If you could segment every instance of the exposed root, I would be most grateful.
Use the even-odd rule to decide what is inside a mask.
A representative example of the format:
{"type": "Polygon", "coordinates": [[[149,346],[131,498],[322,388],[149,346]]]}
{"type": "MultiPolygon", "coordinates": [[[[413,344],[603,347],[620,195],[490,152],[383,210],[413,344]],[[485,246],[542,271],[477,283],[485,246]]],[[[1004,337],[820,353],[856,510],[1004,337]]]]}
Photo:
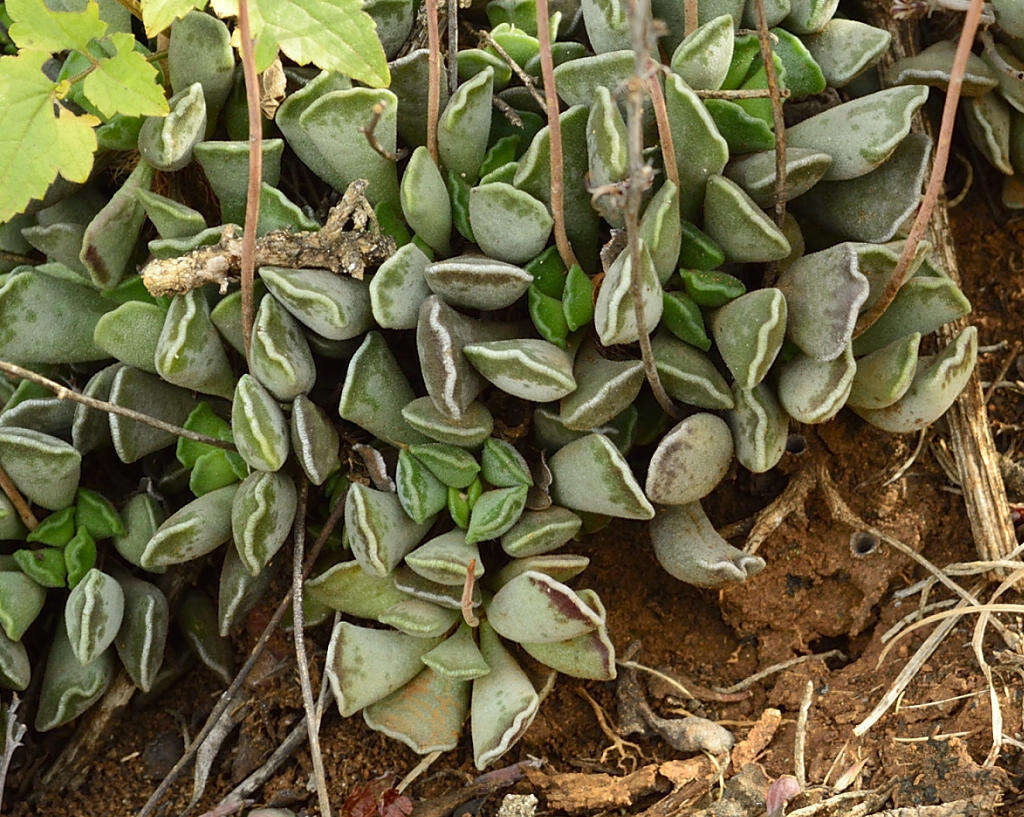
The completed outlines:
{"type": "Polygon", "coordinates": [[[814,486],[814,470],[810,467],[805,467],[792,477],[783,492],[759,513],[743,549],[747,553],[755,554],[762,544],[784,523],[787,518],[795,513],[802,515],[807,497],[814,486]]]}
{"type": "Polygon", "coordinates": [[[637,744],[622,738],[611,725],[606,714],[602,708],[583,687],[579,686],[576,691],[592,708],[600,728],[604,734],[612,743],[601,751],[600,763],[606,763],[609,753],[618,752],[618,759],[616,764],[622,771],[627,772],[626,761],[631,761],[631,767],[627,771],[632,772],[637,768],[638,760],[644,757],[641,747],[637,744]],[[636,752],[635,756],[631,754],[630,749],[636,752]]]}

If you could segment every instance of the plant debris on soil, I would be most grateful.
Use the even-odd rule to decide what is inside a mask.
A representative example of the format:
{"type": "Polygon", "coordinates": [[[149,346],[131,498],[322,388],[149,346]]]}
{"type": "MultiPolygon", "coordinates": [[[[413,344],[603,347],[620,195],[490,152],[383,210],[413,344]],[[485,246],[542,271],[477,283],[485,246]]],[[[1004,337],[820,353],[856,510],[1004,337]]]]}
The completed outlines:
{"type": "MultiPolygon", "coordinates": [[[[848,792],[829,813],[842,814],[878,790],[896,807],[960,803],[950,814],[1021,814],[1018,790],[1024,775],[1021,675],[1024,665],[1009,658],[992,668],[1008,743],[993,768],[982,766],[991,741],[989,691],[969,646],[971,619],[962,619],[885,716],[860,739],[851,730],[871,711],[928,632],[925,628],[899,641],[879,665],[885,632],[917,608],[920,596],[895,599],[894,592],[926,577],[925,571],[882,542],[854,537],[857,532],[836,521],[814,487],[803,504],[759,548],[768,568],[745,583],[715,593],[669,579],[654,560],[643,523],[618,522],[580,542],[580,551],[591,559],[589,581],[602,589],[617,650],[639,641],[635,660],[676,678],[696,699],[685,698],[674,686],[644,674],[640,678],[652,707],[661,717],[702,716],[728,727],[741,743],[772,708],[782,713],[770,741],[756,757],[744,758],[743,774],[701,781],[688,814],[719,798],[739,808],[751,791],[763,798],[771,781],[793,773],[798,716],[809,680],[812,687],[805,734],[806,789],[788,804],[791,811],[848,792]],[[821,652],[832,657],[804,661],[729,695],[718,692],[770,665],[821,652]]],[[[465,804],[460,813],[493,813],[505,792],[536,793],[544,810],[567,806],[590,813],[651,808],[686,775],[698,775],[703,755],[686,761],[660,739],[624,735],[617,749],[581,690],[600,708],[611,731],[621,726],[615,684],[561,679],[507,762],[537,758],[542,764],[514,787],[465,804]]],[[[212,708],[224,685],[209,672],[194,665],[153,707],[134,702],[96,754],[84,760],[74,788],[23,799],[66,743],[72,730],[34,737],[17,757],[8,784],[17,815],[95,817],[135,813],[171,766],[212,708]]],[[[940,463],[943,448],[941,427],[902,477],[886,484],[911,455],[917,438],[886,436],[847,414],[817,431],[836,484],[855,512],[940,566],[976,558],[962,499],[940,463]]],[[[994,228],[982,178],[952,215],[965,290],[973,300],[983,347],[998,346],[980,358],[982,380],[996,376],[1024,330],[1024,220],[1010,220],[994,228]]],[[[214,767],[205,796],[193,813],[203,814],[264,761],[303,716],[288,633],[277,633],[248,684],[251,706],[214,767]]],[[[365,726],[360,718],[342,719],[328,706],[320,733],[328,786],[335,806],[384,772],[400,780],[421,758],[365,726]]],[[[763,476],[739,472],[708,504],[709,515],[718,528],[748,518],[775,497],[813,454],[788,454],[779,469],[763,476]]],[[[1023,373],[1013,364],[990,402],[991,420],[999,449],[1017,459],[1024,429],[1023,373]]],[[[315,810],[305,741],[256,796],[256,804],[315,810]]],[[[456,751],[440,756],[405,792],[415,806],[464,786],[475,777],[467,740],[456,751]]],[[[235,654],[241,656],[257,638],[274,602],[255,609],[235,654]]],[[[313,684],[318,687],[326,632],[311,632],[313,684]]],[[[164,814],[183,814],[190,786],[178,784],[164,814]]]]}

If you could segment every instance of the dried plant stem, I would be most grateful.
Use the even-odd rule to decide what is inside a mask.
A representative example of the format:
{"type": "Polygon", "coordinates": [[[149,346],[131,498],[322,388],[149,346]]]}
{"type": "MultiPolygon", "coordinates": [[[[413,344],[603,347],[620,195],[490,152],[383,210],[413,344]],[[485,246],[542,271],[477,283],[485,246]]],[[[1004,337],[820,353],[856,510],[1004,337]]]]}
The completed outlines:
{"type": "Polygon", "coordinates": [[[775,200],[774,204],[776,225],[781,229],[785,221],[786,211],[785,197],[786,175],[786,142],[785,123],[782,108],[782,98],[774,59],[770,32],[768,28],[764,0],[754,0],[757,20],[757,33],[762,58],[764,63],[771,104],[775,135],[776,178],[775,183],[775,200]]]}
{"type": "Polygon", "coordinates": [[[655,116],[666,178],[673,183],[678,191],[680,182],[673,137],[669,122],[666,103],[655,61],[651,58],[648,82],[648,90],[655,116]]]}
{"type": "Polygon", "coordinates": [[[873,306],[858,318],[853,337],[860,335],[880,317],[889,306],[902,286],[918,247],[929,225],[932,213],[940,195],[950,152],[953,130],[967,64],[978,28],[983,7],[983,0],[970,0],[958,42],[945,98],[933,164],[924,196],[891,278],[873,306]]]}
{"type": "MultiPolygon", "coordinates": [[[[292,601],[292,587],[278,604],[256,643],[230,685],[221,695],[202,728],[193,739],[182,756],[174,765],[139,811],[136,817],[147,817],[152,814],[170,787],[188,766],[197,751],[235,697],[282,620],[292,601]]],[[[303,581],[307,577],[325,543],[344,514],[345,502],[338,502],[332,510],[310,552],[301,574],[303,581]]]]}
{"type": "Polygon", "coordinates": [[[474,628],[480,623],[473,610],[473,593],[475,581],[475,572],[476,560],[472,558],[467,566],[466,577],[463,588],[461,598],[461,610],[463,618],[467,625],[474,628]]]}
{"type": "MultiPolygon", "coordinates": [[[[693,91],[699,98],[706,99],[723,99],[727,100],[746,99],[769,98],[772,96],[771,89],[766,88],[764,89],[721,89],[717,90],[713,89],[702,89],[693,91]]],[[[790,91],[786,89],[779,92],[780,99],[785,99],[790,97],[790,91]]]]}
{"type": "Polygon", "coordinates": [[[540,59],[549,135],[550,204],[554,223],[554,236],[559,255],[568,269],[578,262],[566,234],[564,213],[563,150],[559,109],[550,38],[549,8],[547,0],[536,0],[536,13],[540,59]]]}
{"type": "Polygon", "coordinates": [[[507,65],[520,80],[531,95],[541,108],[546,108],[545,96],[537,88],[533,78],[518,64],[498,42],[493,39],[488,31],[474,29],[466,24],[467,29],[477,37],[481,44],[491,48],[507,65]]]}
{"type": "Polygon", "coordinates": [[[435,163],[439,164],[437,133],[440,110],[440,94],[441,64],[440,39],[438,19],[438,0],[425,0],[428,38],[428,90],[427,113],[427,144],[428,150],[435,163]]]}
{"type": "Polygon", "coordinates": [[[254,319],[254,289],[256,231],[258,223],[262,174],[262,117],[260,107],[260,89],[255,65],[254,42],[250,28],[248,0],[238,0],[238,23],[241,57],[246,95],[249,133],[249,165],[245,216],[241,252],[241,300],[243,341],[247,360],[249,359],[254,319]]]}
{"type": "Polygon", "coordinates": [[[641,355],[647,379],[660,406],[671,417],[677,417],[679,412],[661,383],[654,359],[649,335],[644,316],[644,306],[641,288],[641,253],[639,233],[640,211],[643,195],[650,184],[650,169],[644,161],[642,127],[643,106],[642,91],[648,84],[645,79],[650,59],[648,45],[649,2],[642,0],[631,0],[630,13],[631,40],[634,53],[634,74],[628,81],[628,136],[629,176],[626,184],[624,214],[630,264],[630,287],[641,355]]]}
{"type": "Polygon", "coordinates": [[[447,28],[448,64],[449,76],[449,93],[454,93],[458,86],[459,82],[457,59],[458,49],[458,18],[459,0],[446,0],[447,28]]]}
{"type": "Polygon", "coordinates": [[[728,687],[720,688],[715,688],[717,692],[724,694],[731,694],[745,690],[767,677],[790,668],[806,661],[818,659],[824,661],[831,658],[843,659],[846,657],[844,653],[836,648],[822,653],[810,654],[802,656],[772,665],[728,687]]]}
{"type": "Polygon", "coordinates": [[[387,106],[385,102],[379,101],[373,105],[369,122],[360,129],[365,136],[370,147],[383,158],[393,162],[401,160],[405,155],[405,150],[390,151],[381,144],[376,135],[376,129],[383,113],[387,106]]]}
{"type": "Polygon", "coordinates": [[[319,737],[319,724],[316,713],[305,645],[303,606],[303,567],[306,527],[306,512],[308,500],[308,481],[301,478],[297,508],[293,526],[293,560],[292,583],[293,634],[297,665],[306,717],[305,718],[312,765],[321,817],[331,817],[332,812],[326,784],[326,777],[319,737]]]}
{"type": "Polygon", "coordinates": [[[443,752],[439,749],[424,756],[406,775],[395,787],[397,792],[402,793],[432,765],[440,756],[443,752]]]}
{"type": "Polygon", "coordinates": [[[688,36],[696,30],[699,24],[698,5],[698,0],[685,0],[684,7],[684,36],[688,36]]]}
{"type": "Polygon", "coordinates": [[[23,523],[30,531],[35,529],[39,523],[32,511],[30,506],[4,469],[0,466],[0,487],[11,502],[23,523]]]}
{"type": "Polygon", "coordinates": [[[989,29],[983,29],[979,36],[983,44],[985,54],[990,60],[994,66],[1008,76],[1018,81],[1024,82],[1024,70],[1017,69],[1006,61],[996,48],[994,40],[989,29]]]}
{"type": "MultiPolygon", "coordinates": [[[[814,684],[811,679],[807,679],[803,697],[799,708],[796,729],[796,734],[794,746],[794,775],[801,789],[806,788],[806,773],[805,754],[807,722],[814,689],[814,684]]],[[[756,1],[761,5],[761,0],[756,1]]]]}
{"type": "Polygon", "coordinates": [[[0,759],[0,812],[2,812],[3,797],[10,764],[16,749],[20,746],[27,729],[26,725],[17,720],[17,710],[21,700],[15,691],[7,708],[5,715],[6,725],[4,739],[3,755],[0,759]]]}
{"type": "Polygon", "coordinates": [[[115,404],[88,396],[60,384],[35,372],[12,363],[0,360],[0,372],[31,381],[47,388],[54,392],[58,399],[72,401],[96,410],[119,415],[183,438],[231,451],[237,450],[232,443],[214,438],[164,421],[115,404]]]}

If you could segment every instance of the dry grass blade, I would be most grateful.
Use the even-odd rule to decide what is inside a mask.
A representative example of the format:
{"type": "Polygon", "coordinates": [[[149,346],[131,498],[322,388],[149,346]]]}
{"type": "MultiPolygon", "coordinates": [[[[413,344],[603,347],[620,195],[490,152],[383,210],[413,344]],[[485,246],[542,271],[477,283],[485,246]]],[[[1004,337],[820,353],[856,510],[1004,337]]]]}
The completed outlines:
{"type": "Polygon", "coordinates": [[[437,136],[438,122],[440,111],[440,92],[441,66],[440,39],[438,17],[438,0],[425,0],[428,38],[428,89],[427,112],[427,144],[428,150],[435,163],[439,165],[438,143],[437,136]]]}
{"type": "Polygon", "coordinates": [[[814,690],[813,680],[807,679],[804,692],[799,709],[796,727],[796,734],[794,746],[794,775],[801,790],[807,787],[805,755],[807,723],[814,690]]]}
{"type": "Polygon", "coordinates": [[[745,690],[767,677],[790,668],[806,661],[818,659],[823,661],[833,658],[844,659],[845,655],[842,651],[835,649],[824,652],[802,656],[772,665],[728,687],[716,688],[719,693],[729,694],[745,690]]]}
{"type": "Polygon", "coordinates": [[[550,18],[547,0],[536,0],[536,12],[541,70],[543,81],[545,105],[549,134],[550,201],[555,241],[560,257],[567,268],[574,266],[577,261],[566,233],[564,214],[563,149],[557,92],[554,75],[554,69],[550,38],[550,18]]]}
{"type": "Polygon", "coordinates": [[[975,39],[984,5],[983,0],[970,0],[959,38],[947,88],[933,165],[924,196],[892,276],[874,304],[858,319],[853,337],[858,336],[876,321],[889,306],[902,285],[918,246],[928,227],[931,216],[940,195],[951,148],[953,130],[967,63],[975,39]]]}
{"type": "Polygon", "coordinates": [[[310,678],[305,643],[302,597],[303,591],[303,566],[306,530],[306,512],[308,500],[308,482],[301,478],[298,503],[293,528],[293,558],[292,589],[293,631],[297,668],[300,680],[311,759],[321,817],[331,817],[330,799],[327,790],[325,771],[319,738],[319,727],[310,678]]]}
{"type": "Polygon", "coordinates": [[[248,0],[238,0],[238,24],[241,57],[246,95],[249,133],[249,162],[245,217],[241,255],[241,278],[242,328],[246,358],[249,359],[254,319],[254,288],[256,231],[259,216],[260,192],[262,177],[262,116],[260,108],[260,89],[255,65],[254,42],[250,27],[248,0]]]}
{"type": "Polygon", "coordinates": [[[696,30],[699,24],[699,0],[685,0],[684,5],[684,36],[688,36],[696,30]]]}
{"type": "Polygon", "coordinates": [[[0,759],[0,813],[2,813],[3,798],[7,776],[14,753],[20,745],[27,729],[26,725],[17,720],[17,710],[20,704],[20,699],[15,691],[4,715],[5,726],[3,755],[0,759]]]}
{"type": "Polygon", "coordinates": [[[475,581],[475,576],[476,558],[469,560],[467,567],[466,577],[463,588],[460,603],[461,610],[463,618],[467,625],[474,628],[478,626],[480,622],[473,610],[473,593],[475,581]]]}
{"type": "MultiPolygon", "coordinates": [[[[293,591],[290,586],[288,591],[279,603],[246,660],[227,689],[221,695],[202,728],[138,813],[136,817],[147,817],[152,814],[170,787],[187,767],[199,747],[232,701],[260,657],[291,604],[293,591]]],[[[308,557],[302,573],[303,580],[307,577],[321,550],[343,515],[345,502],[338,502],[331,511],[308,557]]]]}
{"type": "Polygon", "coordinates": [[[30,506],[4,469],[0,466],[0,487],[11,502],[23,523],[30,531],[35,529],[39,523],[30,506]]]}
{"type": "Polygon", "coordinates": [[[658,72],[658,64],[651,58],[649,69],[647,86],[653,109],[655,114],[659,140],[666,178],[674,184],[678,191],[680,183],[673,136],[669,122],[666,103],[658,72]]]}
{"type": "MultiPolygon", "coordinates": [[[[45,387],[54,392],[58,399],[72,401],[93,409],[125,417],[183,438],[231,451],[237,450],[233,443],[216,439],[200,433],[174,425],[134,410],[88,396],[60,384],[35,372],[12,363],[0,360],[0,371],[45,387]]],[[[7,488],[3,481],[7,474],[0,473],[0,485],[4,485],[5,493],[7,488]]],[[[33,521],[29,527],[34,528],[37,523],[32,516],[33,521]]]]}
{"type": "Polygon", "coordinates": [[[782,108],[782,98],[774,58],[770,33],[768,29],[764,0],[754,0],[757,22],[757,32],[771,103],[775,137],[776,176],[775,185],[775,200],[774,204],[776,225],[781,229],[785,222],[786,211],[785,198],[786,176],[786,142],[785,123],[782,108]]]}
{"type": "Polygon", "coordinates": [[[449,87],[449,93],[454,93],[458,86],[459,82],[457,57],[458,51],[458,18],[459,0],[446,0],[447,30],[448,63],[449,75],[448,79],[449,87]]]}

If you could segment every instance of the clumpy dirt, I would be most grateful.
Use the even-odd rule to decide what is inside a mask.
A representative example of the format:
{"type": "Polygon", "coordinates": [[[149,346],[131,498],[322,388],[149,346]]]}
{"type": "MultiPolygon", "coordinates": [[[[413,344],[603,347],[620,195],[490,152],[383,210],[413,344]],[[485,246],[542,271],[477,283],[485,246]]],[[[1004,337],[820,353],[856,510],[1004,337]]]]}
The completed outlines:
{"type": "MultiPolygon", "coordinates": [[[[833,519],[820,493],[812,489],[801,511],[790,516],[760,547],[766,571],[744,584],[717,592],[695,589],[670,579],[655,563],[643,524],[619,522],[587,538],[575,549],[593,560],[581,579],[599,591],[609,614],[609,629],[619,651],[639,640],[638,661],[674,674],[704,700],[681,700],[663,683],[647,684],[653,705],[667,718],[680,709],[724,723],[741,739],[768,706],[782,710],[782,724],[759,760],[768,779],[793,773],[797,714],[809,679],[813,690],[806,730],[806,776],[811,786],[843,780],[851,789],[892,785],[891,805],[934,804],[975,797],[1004,801],[1003,815],[1023,813],[1016,792],[1024,778],[1024,756],[1012,745],[1005,746],[994,769],[982,765],[991,745],[989,691],[970,647],[973,617],[958,624],[890,712],[860,739],[851,730],[869,713],[930,630],[926,627],[900,639],[880,663],[885,631],[916,608],[920,596],[894,600],[893,591],[911,585],[926,574],[908,558],[879,542],[862,556],[851,551],[851,529],[833,519]],[[814,659],[771,675],[739,695],[719,696],[707,690],[728,686],[771,664],[831,649],[842,653],[826,662],[814,659]]],[[[910,455],[917,438],[882,435],[845,411],[838,419],[809,433],[808,453],[786,456],[776,474],[732,474],[706,504],[717,527],[748,518],[780,492],[789,478],[821,455],[852,510],[939,565],[976,558],[969,527],[957,489],[927,448],[900,480],[884,484],[910,455]]],[[[130,712],[114,725],[98,752],[84,761],[84,778],[76,790],[27,802],[33,776],[56,756],[73,728],[29,744],[16,763],[8,793],[15,815],[106,817],[135,813],[180,752],[183,738],[194,735],[222,689],[220,680],[194,667],[154,705],[130,712]]],[[[982,380],[992,379],[1024,332],[1024,219],[993,218],[986,200],[992,182],[982,170],[965,202],[952,212],[965,290],[972,300],[982,345],[1009,344],[980,356],[982,380]]],[[[508,762],[541,757],[546,772],[622,773],[649,763],[684,757],[657,740],[640,740],[643,757],[600,757],[609,742],[581,688],[616,722],[615,685],[561,678],[508,762]]],[[[238,731],[228,739],[196,814],[211,808],[276,747],[302,714],[289,634],[278,634],[254,675],[253,705],[238,731]]],[[[410,750],[368,729],[359,717],[342,720],[330,709],[321,728],[328,787],[336,808],[353,788],[382,774],[403,775],[420,760],[410,750]]],[[[315,815],[308,751],[303,746],[257,795],[257,805],[274,804],[315,815]]],[[[408,791],[414,802],[461,787],[475,776],[467,737],[458,749],[439,758],[408,791]]],[[[1017,456],[1024,425],[1024,399],[1012,386],[997,389],[990,407],[998,447],[1017,456]]],[[[992,665],[1007,737],[1023,739],[1021,665],[1004,659],[992,665]]],[[[253,644],[271,608],[270,603],[254,612],[236,650],[239,657],[253,644]]],[[[192,780],[188,772],[177,787],[166,814],[183,814],[192,780]]],[[[315,667],[323,664],[326,627],[309,633],[315,667]]],[[[991,662],[1000,647],[990,629],[985,652],[991,662]]],[[[493,813],[498,796],[467,809],[493,813]]],[[[1024,379],[1014,363],[1004,379],[1024,379]]],[[[634,812],[662,796],[653,792],[634,812]]],[[[949,595],[936,589],[931,602],[949,595]]]]}

